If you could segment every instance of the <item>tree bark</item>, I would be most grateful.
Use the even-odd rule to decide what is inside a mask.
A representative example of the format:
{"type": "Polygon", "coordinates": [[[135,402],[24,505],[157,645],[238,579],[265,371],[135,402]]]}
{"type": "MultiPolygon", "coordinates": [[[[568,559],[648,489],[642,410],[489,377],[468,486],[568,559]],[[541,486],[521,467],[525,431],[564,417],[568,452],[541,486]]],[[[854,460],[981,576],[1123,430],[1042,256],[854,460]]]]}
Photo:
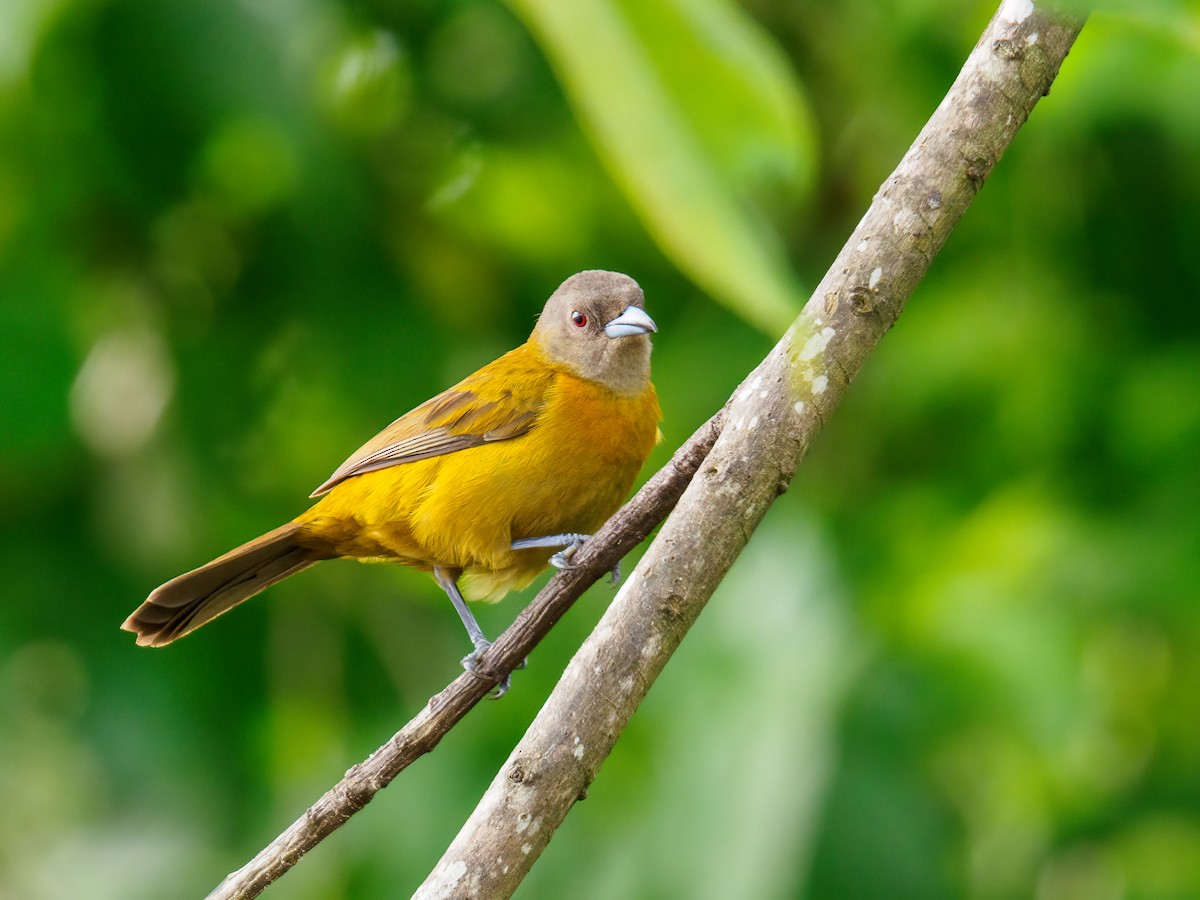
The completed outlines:
{"type": "Polygon", "coordinates": [[[1038,100],[1047,93],[1083,21],[1037,9],[1031,0],[1004,0],[941,104],[877,196],[802,312],[770,354],[741,385],[725,408],[725,427],[659,535],[574,659],[545,705],[437,866],[414,896],[420,898],[503,898],[513,894],[573,804],[583,796],[635,710],[776,497],[786,489],[799,462],[879,339],[892,326],[933,259],[1038,100]]]}
{"type": "Polygon", "coordinates": [[[669,513],[716,440],[724,415],[722,410],[697,431],[618,513],[613,516],[573,557],[571,567],[558,573],[481,658],[476,673],[465,672],[436,696],[382,747],[352,769],[332,788],[242,868],[230,874],[209,896],[207,900],[243,900],[255,897],[297,863],[301,857],[355,814],[412,762],[434,749],[442,737],[504,677],[523,660],[589,586],[613,568],[628,551],[642,541],[669,513]]]}
{"type": "Polygon", "coordinates": [[[678,501],[678,508],[593,633],[465,826],[416,897],[507,897],[515,890],[575,800],[582,797],[628,720],[769,507],[786,488],[800,459],[875,344],[893,323],[937,252],[1037,100],[1047,91],[1083,22],[1037,10],[1029,0],[1005,0],[943,102],[873,203],[801,314],[774,349],[725,405],[574,558],[573,567],[558,574],[481,659],[479,673],[459,676],[389,741],[347,775],[243,868],[233,873],[209,896],[216,899],[254,897],[369,801],[413,760],[434,748],[447,731],[535,646],[580,594],[653,529],[678,501]]]}

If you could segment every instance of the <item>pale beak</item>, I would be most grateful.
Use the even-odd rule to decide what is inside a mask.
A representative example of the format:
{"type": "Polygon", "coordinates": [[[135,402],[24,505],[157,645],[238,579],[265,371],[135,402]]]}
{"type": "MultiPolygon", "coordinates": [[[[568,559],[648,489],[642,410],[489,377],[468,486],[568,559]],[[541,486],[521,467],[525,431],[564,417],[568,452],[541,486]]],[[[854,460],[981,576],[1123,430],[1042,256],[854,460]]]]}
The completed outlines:
{"type": "Polygon", "coordinates": [[[605,324],[604,329],[606,335],[610,338],[614,338],[644,334],[657,331],[656,325],[643,309],[630,304],[620,315],[605,324]]]}

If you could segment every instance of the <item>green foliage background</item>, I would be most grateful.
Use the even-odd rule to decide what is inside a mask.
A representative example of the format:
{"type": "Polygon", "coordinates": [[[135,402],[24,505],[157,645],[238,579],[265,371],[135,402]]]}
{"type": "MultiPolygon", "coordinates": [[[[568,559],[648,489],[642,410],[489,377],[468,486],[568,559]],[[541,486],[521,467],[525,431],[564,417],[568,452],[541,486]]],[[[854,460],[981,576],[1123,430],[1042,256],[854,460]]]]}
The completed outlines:
{"type": "MultiPolygon", "coordinates": [[[[0,897],[201,897],[456,675],[466,641],[436,585],[417,573],[344,563],[323,564],[165,651],[142,651],[116,626],[153,586],[300,512],[309,489],[390,419],[523,339],[549,291],[579,268],[614,267],[639,278],[659,327],[654,366],[667,421],[652,469],[716,409],[770,346],[951,82],[993,9],[986,2],[511,1],[8,0],[0,9],[0,779],[0,897]]],[[[519,895],[591,898],[1182,898],[1200,894],[1200,7],[1162,1],[1114,6],[1093,16],[1063,70],[816,447],[519,895]]],[[[487,704],[267,894],[277,898],[404,897],[439,857],[612,594],[598,585],[538,650],[504,702],[487,704]]],[[[498,633],[526,597],[513,597],[480,615],[498,633]]]]}

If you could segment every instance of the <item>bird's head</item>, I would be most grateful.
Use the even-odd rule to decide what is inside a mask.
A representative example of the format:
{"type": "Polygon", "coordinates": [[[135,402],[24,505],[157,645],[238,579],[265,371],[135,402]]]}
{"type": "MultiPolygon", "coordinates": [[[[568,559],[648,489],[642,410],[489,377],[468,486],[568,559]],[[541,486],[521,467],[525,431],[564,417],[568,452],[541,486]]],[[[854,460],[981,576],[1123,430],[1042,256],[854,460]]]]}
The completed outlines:
{"type": "Polygon", "coordinates": [[[601,270],[589,270],[570,276],[553,294],[546,303],[531,337],[553,361],[563,364],[576,374],[623,394],[638,394],[649,383],[650,333],[658,330],[644,310],[644,294],[634,280],[623,274],[601,270]]]}

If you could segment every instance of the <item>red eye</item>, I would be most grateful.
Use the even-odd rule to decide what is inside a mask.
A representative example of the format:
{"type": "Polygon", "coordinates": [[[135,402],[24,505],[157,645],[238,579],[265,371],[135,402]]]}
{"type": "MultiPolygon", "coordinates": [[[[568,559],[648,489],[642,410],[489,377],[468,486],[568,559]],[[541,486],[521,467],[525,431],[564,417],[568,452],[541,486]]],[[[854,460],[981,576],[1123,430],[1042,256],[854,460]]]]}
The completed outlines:
{"type": "Polygon", "coordinates": [[[572,311],[570,318],[574,325],[581,328],[587,324],[587,316],[578,311],[572,311]]]}

